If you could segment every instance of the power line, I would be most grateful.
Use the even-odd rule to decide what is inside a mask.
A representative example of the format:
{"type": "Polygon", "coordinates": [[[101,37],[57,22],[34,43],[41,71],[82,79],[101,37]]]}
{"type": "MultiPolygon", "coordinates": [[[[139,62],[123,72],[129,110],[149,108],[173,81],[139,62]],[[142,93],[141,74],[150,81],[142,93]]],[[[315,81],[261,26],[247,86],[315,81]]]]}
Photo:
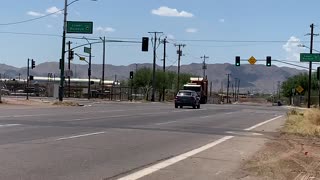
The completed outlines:
{"type": "Polygon", "coordinates": [[[15,25],[29,22],[37,20],[53,15],[63,11],[65,9],[62,9],[55,12],[51,13],[50,13],[46,15],[30,19],[19,21],[7,23],[0,23],[0,26],[2,26],[15,25]]]}
{"type": "MultiPolygon", "coordinates": [[[[220,42],[231,43],[285,43],[289,41],[287,40],[213,40],[197,39],[177,39],[177,41],[192,42],[218,42],[222,43],[220,42]]],[[[310,42],[308,41],[291,41],[290,42],[297,43],[306,42],[310,42]]],[[[313,41],[316,42],[320,42],[320,41],[313,41]]]]}

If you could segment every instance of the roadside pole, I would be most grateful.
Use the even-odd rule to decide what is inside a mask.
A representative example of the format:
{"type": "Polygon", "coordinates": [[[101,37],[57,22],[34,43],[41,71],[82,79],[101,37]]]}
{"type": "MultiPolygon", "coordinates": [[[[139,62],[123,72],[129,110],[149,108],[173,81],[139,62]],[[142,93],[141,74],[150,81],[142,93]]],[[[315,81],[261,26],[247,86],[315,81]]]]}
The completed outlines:
{"type": "Polygon", "coordinates": [[[29,100],[29,69],[31,68],[29,66],[30,62],[29,64],[30,60],[28,57],[27,64],[27,83],[26,87],[27,95],[26,99],[29,100]]]}

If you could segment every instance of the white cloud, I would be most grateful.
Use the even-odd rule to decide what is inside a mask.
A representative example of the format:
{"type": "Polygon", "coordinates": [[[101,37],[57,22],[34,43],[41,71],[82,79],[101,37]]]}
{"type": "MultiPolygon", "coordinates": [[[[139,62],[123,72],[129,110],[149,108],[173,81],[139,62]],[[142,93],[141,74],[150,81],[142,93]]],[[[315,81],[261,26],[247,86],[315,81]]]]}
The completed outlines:
{"type": "Polygon", "coordinates": [[[218,20],[220,21],[218,22],[224,23],[225,21],[226,20],[222,18],[218,20]]]}
{"type": "Polygon", "coordinates": [[[100,26],[99,27],[98,26],[96,30],[100,32],[105,33],[115,32],[116,30],[114,28],[110,27],[105,27],[105,28],[100,26]]]}
{"type": "Polygon", "coordinates": [[[153,9],[151,12],[152,14],[160,16],[175,17],[184,17],[189,18],[194,16],[193,14],[185,11],[180,11],[180,12],[176,9],[171,8],[164,6],[162,6],[157,9],[153,9]]]}
{"type": "Polygon", "coordinates": [[[27,14],[31,16],[39,17],[40,16],[44,16],[44,14],[38,12],[32,11],[28,11],[27,14]]]}
{"type": "Polygon", "coordinates": [[[54,6],[53,6],[49,8],[45,11],[49,14],[56,13],[52,16],[57,17],[57,14],[62,14],[62,11],[56,7],[54,6]]]}
{"type": "Polygon", "coordinates": [[[173,40],[175,39],[174,35],[170,34],[168,34],[167,37],[168,39],[173,40]]]}
{"type": "Polygon", "coordinates": [[[286,51],[287,55],[287,60],[294,60],[299,61],[300,57],[300,53],[304,51],[304,49],[303,47],[299,47],[299,46],[301,43],[300,39],[296,38],[298,37],[292,36],[291,36],[287,42],[287,43],[282,46],[285,51],[286,51]]]}
{"type": "Polygon", "coordinates": [[[187,28],[186,31],[188,33],[194,33],[198,32],[198,29],[194,28],[187,28]]]}

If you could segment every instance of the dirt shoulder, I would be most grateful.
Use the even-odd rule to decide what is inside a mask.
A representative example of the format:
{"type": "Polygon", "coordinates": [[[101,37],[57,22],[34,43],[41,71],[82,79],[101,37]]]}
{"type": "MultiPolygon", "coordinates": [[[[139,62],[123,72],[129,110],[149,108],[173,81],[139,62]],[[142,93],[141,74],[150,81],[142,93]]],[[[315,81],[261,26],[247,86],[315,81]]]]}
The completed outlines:
{"type": "Polygon", "coordinates": [[[308,112],[294,112],[294,114],[288,113],[287,120],[285,125],[281,130],[280,135],[275,136],[266,143],[263,148],[259,151],[251,158],[243,163],[242,167],[237,174],[238,179],[242,179],[246,180],[253,179],[264,179],[295,180],[320,179],[320,139],[318,135],[318,126],[316,118],[320,118],[320,111],[316,110],[312,112],[308,110],[308,112]],[[312,127],[313,130],[303,131],[307,127],[312,127]]]}

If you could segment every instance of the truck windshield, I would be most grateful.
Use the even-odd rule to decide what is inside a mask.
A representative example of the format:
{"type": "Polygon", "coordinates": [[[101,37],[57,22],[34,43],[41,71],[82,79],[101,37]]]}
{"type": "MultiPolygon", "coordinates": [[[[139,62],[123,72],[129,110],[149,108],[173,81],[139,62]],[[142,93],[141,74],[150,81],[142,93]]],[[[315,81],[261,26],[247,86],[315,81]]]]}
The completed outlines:
{"type": "Polygon", "coordinates": [[[201,87],[188,86],[184,86],[184,90],[191,90],[197,92],[201,91],[201,87]]]}

